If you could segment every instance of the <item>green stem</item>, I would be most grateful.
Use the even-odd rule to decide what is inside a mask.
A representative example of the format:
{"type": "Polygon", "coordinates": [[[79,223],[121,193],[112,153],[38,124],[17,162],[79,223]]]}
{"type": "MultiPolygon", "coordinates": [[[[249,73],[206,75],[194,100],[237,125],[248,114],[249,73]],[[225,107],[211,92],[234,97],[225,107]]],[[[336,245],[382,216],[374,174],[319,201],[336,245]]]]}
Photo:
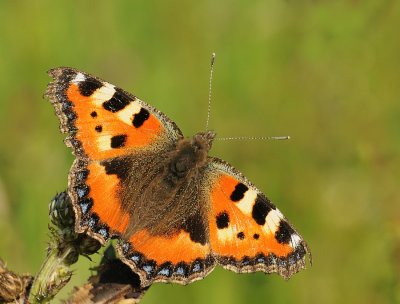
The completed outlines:
{"type": "Polygon", "coordinates": [[[69,280],[71,277],[72,273],[68,265],[65,263],[66,259],[75,249],[71,246],[66,246],[61,250],[55,246],[48,246],[50,247],[46,258],[34,280],[30,291],[29,300],[28,298],[29,303],[48,303],[69,280]]]}

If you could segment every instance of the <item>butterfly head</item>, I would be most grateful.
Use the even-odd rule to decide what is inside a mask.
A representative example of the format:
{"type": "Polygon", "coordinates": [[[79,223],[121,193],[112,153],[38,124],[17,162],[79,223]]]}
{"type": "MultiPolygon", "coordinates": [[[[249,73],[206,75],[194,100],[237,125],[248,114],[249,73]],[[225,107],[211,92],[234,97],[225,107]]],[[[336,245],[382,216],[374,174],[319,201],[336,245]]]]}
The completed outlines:
{"type": "Polygon", "coordinates": [[[193,136],[191,143],[195,150],[203,150],[207,152],[211,149],[212,145],[212,143],[216,135],[217,134],[213,131],[208,130],[210,131],[200,132],[193,136]]]}
{"type": "Polygon", "coordinates": [[[198,168],[204,165],[207,159],[208,151],[211,149],[213,138],[214,140],[215,134],[213,131],[199,132],[190,139],[181,139],[178,143],[175,151],[173,152],[170,163],[170,172],[172,176],[180,178],[185,177],[196,168],[198,168]]]}

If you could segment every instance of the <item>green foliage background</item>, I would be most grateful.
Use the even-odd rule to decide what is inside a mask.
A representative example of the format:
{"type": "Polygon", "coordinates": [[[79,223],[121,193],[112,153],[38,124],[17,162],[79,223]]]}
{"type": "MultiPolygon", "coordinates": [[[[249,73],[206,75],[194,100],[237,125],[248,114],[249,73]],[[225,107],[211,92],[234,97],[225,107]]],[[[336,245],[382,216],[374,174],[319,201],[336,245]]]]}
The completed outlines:
{"type": "MultiPolygon", "coordinates": [[[[290,135],[292,140],[284,142],[251,141],[247,142],[224,141],[216,142],[211,154],[221,157],[239,169],[274,201],[307,240],[314,256],[313,267],[296,275],[287,282],[275,275],[239,275],[218,268],[204,280],[185,287],[176,285],[155,284],[144,298],[143,303],[400,303],[400,203],[399,197],[400,153],[400,2],[391,0],[287,1],[276,0],[166,1],[98,1],[2,0],[0,7],[0,256],[8,262],[9,267],[18,271],[35,273],[43,260],[48,236],[48,202],[56,193],[66,188],[68,171],[73,159],[70,150],[64,146],[52,105],[41,98],[49,79],[45,72],[55,66],[71,66],[92,73],[132,92],[173,118],[188,137],[204,129],[208,94],[209,58],[214,50],[217,54],[211,124],[220,136],[247,136],[290,135]]],[[[94,262],[81,257],[69,288],[85,281],[94,262]]]]}

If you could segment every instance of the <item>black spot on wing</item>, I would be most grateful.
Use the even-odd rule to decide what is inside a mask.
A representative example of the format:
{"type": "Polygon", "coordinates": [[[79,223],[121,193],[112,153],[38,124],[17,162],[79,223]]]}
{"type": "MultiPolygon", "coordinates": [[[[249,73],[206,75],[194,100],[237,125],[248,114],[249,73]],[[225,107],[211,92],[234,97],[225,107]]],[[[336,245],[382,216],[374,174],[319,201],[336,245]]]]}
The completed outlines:
{"type": "Polygon", "coordinates": [[[147,279],[151,279],[154,275],[156,270],[157,263],[153,260],[147,260],[142,263],[141,268],[143,270],[147,273],[146,274],[147,279]]]}
{"type": "Polygon", "coordinates": [[[73,123],[77,116],[75,112],[70,111],[66,111],[66,113],[65,113],[67,117],[69,123],[73,123]]]}
{"type": "Polygon", "coordinates": [[[164,263],[158,267],[157,274],[168,278],[172,276],[173,272],[173,264],[170,262],[166,262],[164,263]]]}
{"type": "Polygon", "coordinates": [[[89,193],[90,189],[89,188],[86,184],[80,184],[76,186],[75,185],[75,190],[78,197],[78,199],[82,199],[86,197],[89,193]]]}
{"type": "Polygon", "coordinates": [[[96,111],[92,111],[90,115],[92,115],[90,116],[94,118],[97,117],[97,112],[96,111]]]}
{"type": "Polygon", "coordinates": [[[189,273],[189,265],[184,262],[180,262],[176,264],[174,271],[175,275],[178,276],[187,277],[189,273]]]}
{"type": "Polygon", "coordinates": [[[121,240],[120,242],[122,250],[124,255],[127,256],[131,253],[132,249],[132,247],[130,243],[126,241],[121,240]]]}
{"type": "Polygon", "coordinates": [[[125,94],[124,94],[122,90],[118,88],[115,88],[115,92],[112,98],[107,101],[106,100],[103,104],[103,108],[106,110],[114,113],[119,111],[125,108],[131,101],[131,99],[125,94]]]}
{"type": "Polygon", "coordinates": [[[275,237],[276,239],[279,243],[288,244],[291,239],[291,235],[295,232],[294,231],[286,221],[282,220],[281,219],[280,224],[278,229],[275,233],[275,237]]]}
{"type": "Polygon", "coordinates": [[[240,267],[245,267],[251,265],[253,261],[252,260],[249,256],[244,256],[239,262],[240,267]]]}
{"type": "Polygon", "coordinates": [[[199,273],[205,270],[205,265],[204,260],[200,259],[196,259],[192,264],[190,268],[190,274],[199,273]]]}
{"type": "Polygon", "coordinates": [[[92,77],[89,77],[85,79],[85,80],[78,83],[78,87],[81,95],[88,97],[92,95],[95,91],[103,86],[103,84],[99,81],[92,77]]]}
{"type": "Polygon", "coordinates": [[[115,158],[109,160],[103,161],[102,160],[101,165],[105,167],[106,174],[110,175],[115,174],[120,179],[125,180],[128,178],[129,172],[131,165],[128,159],[126,158],[115,158]]]}
{"type": "Polygon", "coordinates": [[[89,170],[85,169],[83,169],[79,171],[76,171],[75,175],[75,179],[78,184],[85,182],[89,174],[89,170]]]}
{"type": "Polygon", "coordinates": [[[103,224],[96,226],[95,232],[99,234],[106,240],[110,237],[110,233],[109,228],[107,225],[103,224]]]}
{"type": "Polygon", "coordinates": [[[87,226],[93,230],[95,229],[99,222],[99,216],[97,214],[93,212],[82,220],[82,223],[87,226]]]}
{"type": "Polygon", "coordinates": [[[66,111],[71,110],[72,104],[71,102],[67,100],[63,100],[61,104],[62,106],[62,111],[66,111]]]}
{"type": "Polygon", "coordinates": [[[255,264],[266,264],[267,259],[266,258],[264,254],[260,253],[256,255],[254,259],[255,264]]]}
{"type": "Polygon", "coordinates": [[[266,217],[269,212],[273,209],[275,209],[275,207],[265,196],[258,194],[256,200],[255,204],[253,205],[252,212],[252,216],[256,223],[260,225],[264,225],[266,221],[266,217]]]}
{"type": "Polygon", "coordinates": [[[190,239],[194,242],[199,243],[203,245],[205,245],[207,241],[206,236],[206,227],[202,219],[200,212],[198,212],[192,216],[187,219],[182,228],[182,229],[190,234],[190,239]]]}
{"type": "Polygon", "coordinates": [[[142,254],[138,252],[134,252],[134,253],[129,254],[129,259],[137,265],[141,265],[145,259],[143,255],[142,254]]]}
{"type": "Polygon", "coordinates": [[[241,200],[244,196],[246,192],[248,189],[248,187],[242,183],[238,183],[235,187],[235,189],[231,194],[230,199],[235,202],[237,202],[241,200]]]}
{"type": "Polygon", "coordinates": [[[246,237],[245,236],[244,232],[239,232],[237,235],[237,239],[238,237],[241,241],[242,240],[246,237]]]}
{"type": "Polygon", "coordinates": [[[256,233],[253,235],[253,238],[257,240],[257,238],[258,240],[260,235],[256,233]]]}
{"type": "Polygon", "coordinates": [[[121,135],[117,135],[112,137],[111,140],[111,148],[121,148],[125,146],[126,140],[127,139],[127,135],[123,134],[121,135]]]}
{"type": "Polygon", "coordinates": [[[229,225],[229,216],[227,212],[222,212],[216,216],[216,222],[218,229],[223,229],[228,227],[229,225]]]}
{"type": "Polygon", "coordinates": [[[101,125],[97,125],[95,128],[95,130],[99,133],[103,132],[102,131],[102,126],[101,125]]]}
{"type": "Polygon", "coordinates": [[[81,200],[77,203],[80,205],[82,214],[85,215],[86,215],[91,208],[92,208],[93,204],[93,199],[91,198],[85,198],[81,200]]]}
{"type": "Polygon", "coordinates": [[[149,118],[150,114],[146,109],[142,108],[141,109],[138,113],[134,115],[133,122],[134,127],[138,128],[143,125],[144,122],[149,118]]]}

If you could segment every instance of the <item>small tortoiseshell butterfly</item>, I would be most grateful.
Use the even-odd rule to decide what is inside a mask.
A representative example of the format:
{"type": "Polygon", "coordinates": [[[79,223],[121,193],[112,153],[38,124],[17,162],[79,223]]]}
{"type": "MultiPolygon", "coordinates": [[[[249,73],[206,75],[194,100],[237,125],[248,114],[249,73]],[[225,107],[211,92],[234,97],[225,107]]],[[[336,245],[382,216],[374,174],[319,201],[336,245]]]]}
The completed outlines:
{"type": "Polygon", "coordinates": [[[48,71],[54,81],[49,84],[46,95],[54,106],[61,123],[60,130],[68,135],[65,143],[73,149],[76,158],[70,171],[68,192],[76,215],[76,232],[85,232],[102,244],[112,237],[119,240],[118,251],[123,262],[141,277],[143,287],[156,282],[173,282],[185,284],[204,278],[217,264],[227,269],[241,273],[260,271],[267,273],[277,273],[286,279],[305,267],[305,257],[309,252],[305,242],[283,215],[265,195],[232,166],[220,159],[208,156],[215,134],[211,131],[201,132],[190,138],[185,138],[177,125],[162,113],[133,95],[107,82],[74,69],[61,67],[48,71]]]}

